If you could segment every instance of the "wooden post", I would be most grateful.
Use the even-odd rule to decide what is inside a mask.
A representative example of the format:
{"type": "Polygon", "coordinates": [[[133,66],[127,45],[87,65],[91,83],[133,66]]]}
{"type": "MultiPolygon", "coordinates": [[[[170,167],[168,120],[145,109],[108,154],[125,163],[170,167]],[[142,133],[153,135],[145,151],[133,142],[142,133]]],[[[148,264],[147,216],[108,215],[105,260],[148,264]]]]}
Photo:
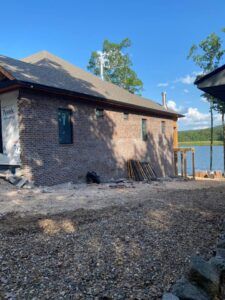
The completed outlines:
{"type": "Polygon", "coordinates": [[[185,151],[184,150],[183,156],[184,170],[184,177],[187,178],[187,156],[185,151]]]}
{"type": "Polygon", "coordinates": [[[178,152],[176,151],[174,151],[174,162],[175,172],[175,176],[178,176],[178,152]]]}
{"type": "Polygon", "coordinates": [[[195,152],[193,148],[192,150],[192,169],[193,177],[195,180],[195,152]]]}
{"type": "Polygon", "coordinates": [[[178,148],[178,130],[177,121],[174,121],[173,124],[173,144],[174,148],[178,148]]]}
{"type": "Polygon", "coordinates": [[[183,153],[181,150],[181,176],[184,177],[184,160],[183,153]]]}

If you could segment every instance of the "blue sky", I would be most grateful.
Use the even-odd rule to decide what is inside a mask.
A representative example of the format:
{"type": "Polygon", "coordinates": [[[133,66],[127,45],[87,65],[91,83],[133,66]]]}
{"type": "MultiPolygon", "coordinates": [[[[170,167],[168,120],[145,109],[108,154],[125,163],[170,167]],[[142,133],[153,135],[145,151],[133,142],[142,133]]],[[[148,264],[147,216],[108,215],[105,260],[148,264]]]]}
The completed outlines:
{"type": "MultiPolygon", "coordinates": [[[[193,84],[193,78],[199,70],[192,62],[186,59],[190,46],[200,41],[212,32],[220,33],[221,29],[225,26],[225,0],[219,0],[169,0],[123,0],[105,1],[101,0],[89,1],[63,0],[65,1],[51,0],[28,1],[26,0],[12,1],[1,1],[1,22],[2,26],[0,48],[2,54],[16,58],[21,58],[41,50],[47,50],[83,68],[87,66],[91,51],[100,49],[104,38],[117,42],[127,37],[131,39],[132,45],[130,52],[135,70],[144,83],[144,89],[143,96],[161,102],[161,92],[165,90],[170,106],[178,109],[186,114],[186,118],[180,122],[180,129],[201,128],[209,126],[208,104],[201,100],[201,93],[193,84]]],[[[215,116],[216,123],[220,122],[220,116],[215,116]]],[[[225,34],[220,34],[223,38],[225,44],[225,34]]]]}

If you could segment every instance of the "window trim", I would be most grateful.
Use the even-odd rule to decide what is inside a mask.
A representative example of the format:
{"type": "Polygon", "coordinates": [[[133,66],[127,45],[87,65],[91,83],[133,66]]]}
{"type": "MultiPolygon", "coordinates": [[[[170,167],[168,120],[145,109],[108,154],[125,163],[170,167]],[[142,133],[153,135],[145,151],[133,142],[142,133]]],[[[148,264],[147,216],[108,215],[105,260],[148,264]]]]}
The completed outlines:
{"type": "Polygon", "coordinates": [[[58,133],[59,145],[72,145],[73,143],[73,124],[72,119],[73,111],[71,109],[65,108],[58,108],[58,133]],[[69,116],[70,132],[70,142],[60,142],[60,134],[59,117],[59,113],[60,111],[69,112],[69,116]]]}
{"type": "Polygon", "coordinates": [[[148,139],[147,123],[147,119],[146,118],[142,118],[141,121],[141,135],[142,141],[146,142],[148,139]],[[145,128],[146,132],[144,136],[143,128],[143,124],[145,124],[145,128]]]}

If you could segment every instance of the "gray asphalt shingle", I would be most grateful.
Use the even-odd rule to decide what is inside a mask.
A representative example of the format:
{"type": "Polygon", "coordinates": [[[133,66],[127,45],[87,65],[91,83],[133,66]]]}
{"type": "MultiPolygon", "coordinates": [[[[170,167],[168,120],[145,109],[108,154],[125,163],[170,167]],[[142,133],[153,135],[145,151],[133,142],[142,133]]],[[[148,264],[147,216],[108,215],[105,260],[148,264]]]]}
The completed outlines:
{"type": "Polygon", "coordinates": [[[138,106],[142,108],[151,109],[155,111],[171,113],[175,115],[179,115],[178,113],[170,109],[166,109],[161,105],[155,102],[133,94],[111,83],[103,81],[99,78],[89,73],[46,51],[42,51],[21,60],[15,59],[0,55],[0,65],[17,80],[62,89],[105,99],[116,101],[122,104],[126,104],[138,106]]]}

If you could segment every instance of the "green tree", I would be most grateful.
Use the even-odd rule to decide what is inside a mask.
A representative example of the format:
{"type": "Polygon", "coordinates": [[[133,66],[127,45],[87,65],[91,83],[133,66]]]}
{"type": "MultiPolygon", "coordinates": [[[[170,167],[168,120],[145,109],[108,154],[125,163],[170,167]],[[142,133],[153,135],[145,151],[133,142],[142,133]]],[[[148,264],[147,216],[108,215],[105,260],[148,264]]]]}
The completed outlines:
{"type": "Polygon", "coordinates": [[[101,77],[105,80],[117,85],[127,90],[132,93],[140,95],[143,88],[143,84],[141,80],[137,76],[134,70],[132,70],[132,62],[130,56],[127,52],[127,50],[131,45],[131,41],[127,38],[118,43],[114,43],[107,40],[106,39],[103,43],[102,51],[96,51],[92,52],[87,68],[94,74],[101,77]]]}
{"type": "MultiPolygon", "coordinates": [[[[222,43],[221,38],[214,33],[212,33],[203,40],[197,45],[193,45],[190,50],[189,52],[188,59],[192,58],[193,60],[196,64],[198,66],[202,69],[203,73],[204,74],[208,73],[212,71],[218,67],[225,52],[222,48],[222,43]]],[[[212,170],[212,166],[213,160],[212,162],[213,152],[213,111],[214,103],[215,99],[211,96],[210,95],[206,93],[202,95],[207,99],[210,104],[211,125],[210,158],[210,170],[212,170]]]]}

